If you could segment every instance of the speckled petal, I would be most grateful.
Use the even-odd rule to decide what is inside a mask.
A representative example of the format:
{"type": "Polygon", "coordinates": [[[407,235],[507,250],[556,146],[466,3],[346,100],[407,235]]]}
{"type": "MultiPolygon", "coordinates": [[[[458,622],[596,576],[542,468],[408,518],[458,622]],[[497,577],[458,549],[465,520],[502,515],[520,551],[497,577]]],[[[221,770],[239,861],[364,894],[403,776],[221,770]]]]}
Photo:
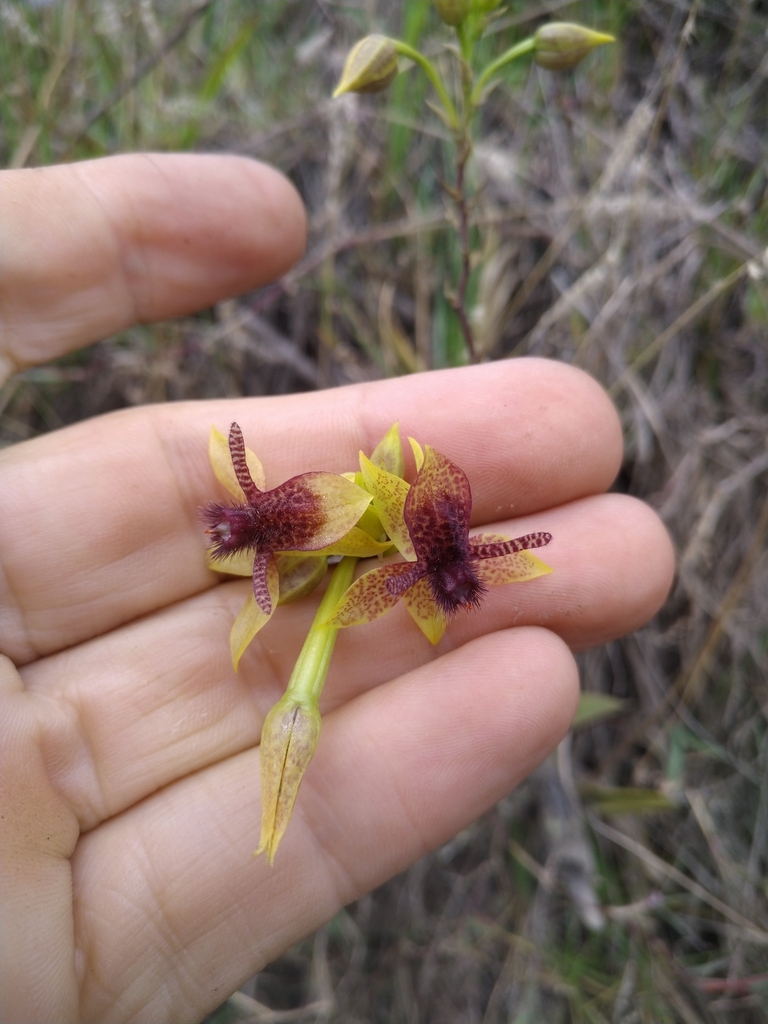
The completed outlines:
{"type": "Polygon", "coordinates": [[[510,554],[481,560],[472,563],[477,576],[483,583],[493,585],[502,585],[510,583],[527,581],[552,572],[552,568],[547,565],[529,551],[524,550],[510,554]]]}
{"type": "Polygon", "coordinates": [[[438,643],[445,631],[447,624],[447,619],[443,616],[432,595],[431,589],[426,578],[422,578],[403,595],[403,601],[409,613],[427,638],[433,645],[438,643]]]}
{"type": "Polygon", "coordinates": [[[261,609],[267,616],[271,616],[279,598],[279,576],[274,555],[268,552],[255,554],[253,565],[253,592],[257,603],[261,609]]]}
{"type": "Polygon", "coordinates": [[[482,559],[489,559],[522,551],[546,546],[552,540],[552,536],[549,532],[540,531],[530,533],[514,539],[508,539],[497,535],[481,534],[473,536],[470,540],[470,546],[473,554],[482,559]]]}
{"type": "MultiPolygon", "coordinates": [[[[254,596],[251,592],[235,620],[230,633],[230,649],[233,665],[236,671],[242,655],[257,633],[264,627],[271,617],[272,612],[266,613],[257,603],[254,596]]],[[[273,611],[277,605],[279,592],[279,581],[277,569],[274,559],[270,559],[271,565],[267,571],[267,580],[272,599],[271,603],[273,611]]]]}
{"type": "Polygon", "coordinates": [[[360,464],[366,488],[373,497],[373,505],[386,532],[402,555],[409,561],[416,561],[416,554],[402,514],[409,489],[407,482],[375,465],[361,453],[360,464]]]}
{"type": "Polygon", "coordinates": [[[327,624],[340,628],[369,622],[383,614],[397,603],[408,588],[418,581],[421,575],[421,568],[411,563],[397,563],[372,570],[361,577],[347,590],[327,624]]]}
{"type": "Polygon", "coordinates": [[[469,482],[464,472],[446,457],[431,447],[426,445],[424,461],[407,496],[404,509],[404,517],[418,558],[431,565],[444,561],[449,552],[452,559],[462,558],[469,553],[468,532],[472,502],[469,482]]]}

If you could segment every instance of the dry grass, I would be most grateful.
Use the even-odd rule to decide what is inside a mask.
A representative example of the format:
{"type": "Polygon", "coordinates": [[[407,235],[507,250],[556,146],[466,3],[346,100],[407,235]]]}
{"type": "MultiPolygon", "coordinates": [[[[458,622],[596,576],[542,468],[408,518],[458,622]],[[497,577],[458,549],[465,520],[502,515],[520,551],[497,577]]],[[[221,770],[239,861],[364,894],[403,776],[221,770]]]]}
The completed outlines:
{"type": "MultiPolygon", "coordinates": [[[[353,906],[265,971],[209,1020],[425,1022],[660,1022],[757,1024],[768,1019],[768,543],[768,175],[765,5],[721,0],[602,4],[596,1],[547,8],[617,33],[622,45],[592,56],[576,73],[559,77],[520,67],[488,105],[475,162],[478,261],[472,284],[476,330],[485,359],[535,353],[582,365],[612,390],[625,426],[626,458],[617,487],[647,500],[662,514],[680,554],[676,588],[661,614],[647,628],[582,657],[583,688],[624,701],[578,728],[550,762],[489,814],[439,851],[353,906]]],[[[390,99],[326,100],[349,42],[375,25],[409,35],[439,55],[437,24],[423,2],[411,0],[403,28],[397,4],[316,5],[300,0],[254,4],[223,0],[193,9],[185,2],[67,0],[49,7],[0,2],[4,164],[35,164],[140,148],[224,148],[270,159],[293,177],[308,204],[313,228],[308,256],[285,282],[188,320],[129,331],[51,366],[22,373],[1,392],[3,444],[121,405],[180,398],[302,390],[463,361],[462,342],[440,288],[459,260],[438,180],[450,176],[450,152],[438,123],[423,107],[414,75],[400,79],[390,99]]],[[[546,11],[516,3],[500,26],[521,25],[546,11]]]]}

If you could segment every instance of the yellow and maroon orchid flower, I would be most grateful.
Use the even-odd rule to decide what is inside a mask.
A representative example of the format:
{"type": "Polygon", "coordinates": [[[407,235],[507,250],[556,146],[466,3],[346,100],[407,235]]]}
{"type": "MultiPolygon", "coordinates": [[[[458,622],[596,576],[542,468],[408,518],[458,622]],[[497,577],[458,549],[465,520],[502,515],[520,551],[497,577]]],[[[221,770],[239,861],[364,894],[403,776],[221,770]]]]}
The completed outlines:
{"type": "MultiPolygon", "coordinates": [[[[269,864],[273,864],[276,852],[290,819],[302,779],[317,746],[321,725],[318,701],[327,673],[338,630],[325,624],[352,580],[356,558],[346,556],[334,570],[283,697],[271,710],[264,721],[260,747],[262,806],[261,836],[256,854],[265,853],[269,864]]],[[[396,423],[380,441],[371,455],[371,464],[402,477],[404,465],[398,427],[396,423]]],[[[379,538],[385,537],[382,525],[374,509],[368,506],[355,529],[379,538]]],[[[363,475],[359,473],[344,474],[347,479],[363,484],[363,475]]],[[[383,551],[392,547],[387,538],[377,545],[383,551]]],[[[303,556],[281,555],[277,559],[298,558],[303,556]]]]}
{"type": "Polygon", "coordinates": [[[416,442],[411,442],[419,469],[412,486],[361,456],[361,469],[365,484],[373,496],[373,506],[397,548],[408,561],[387,565],[366,573],[348,589],[328,623],[336,628],[371,622],[403,599],[408,611],[431,642],[438,643],[450,617],[459,610],[477,608],[488,586],[529,580],[553,571],[529,550],[547,545],[552,538],[548,532],[536,532],[514,539],[484,534],[470,537],[471,489],[465,473],[445,456],[427,445],[423,454],[416,442]]]}
{"type": "Polygon", "coordinates": [[[313,471],[295,477],[271,490],[266,490],[263,468],[255,454],[246,448],[240,427],[233,422],[228,440],[214,427],[208,451],[216,477],[236,500],[236,504],[208,503],[200,513],[212,542],[208,554],[209,567],[221,572],[252,577],[253,590],[233,625],[230,643],[234,667],[257,632],[268,622],[278,604],[297,599],[312,590],[324,576],[329,555],[369,556],[381,553],[390,545],[378,542],[355,525],[365,513],[372,496],[342,475],[313,471]]]}

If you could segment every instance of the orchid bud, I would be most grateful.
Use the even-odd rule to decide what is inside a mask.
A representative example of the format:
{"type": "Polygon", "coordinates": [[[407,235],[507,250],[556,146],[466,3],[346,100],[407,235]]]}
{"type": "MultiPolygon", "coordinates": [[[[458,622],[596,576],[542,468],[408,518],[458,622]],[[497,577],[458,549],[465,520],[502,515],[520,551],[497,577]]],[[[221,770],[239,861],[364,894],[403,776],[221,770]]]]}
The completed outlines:
{"type": "Polygon", "coordinates": [[[541,26],[534,35],[534,60],[541,66],[552,71],[574,68],[594,47],[616,41],[613,36],[595,31],[575,23],[553,22],[541,26]]]}
{"type": "Polygon", "coordinates": [[[266,852],[268,863],[272,865],[278,847],[289,821],[302,779],[316,748],[321,728],[321,717],[316,699],[299,698],[287,691],[282,698],[271,708],[263,724],[260,751],[261,762],[262,818],[260,842],[256,854],[266,852]]]}
{"type": "Polygon", "coordinates": [[[444,23],[453,27],[457,27],[462,24],[470,12],[472,5],[471,0],[433,0],[433,5],[440,18],[444,23]]]}
{"type": "Polygon", "coordinates": [[[384,90],[396,76],[398,69],[396,49],[393,40],[381,35],[375,34],[363,38],[353,48],[348,55],[341,78],[333,94],[334,98],[346,92],[373,93],[384,90]]]}

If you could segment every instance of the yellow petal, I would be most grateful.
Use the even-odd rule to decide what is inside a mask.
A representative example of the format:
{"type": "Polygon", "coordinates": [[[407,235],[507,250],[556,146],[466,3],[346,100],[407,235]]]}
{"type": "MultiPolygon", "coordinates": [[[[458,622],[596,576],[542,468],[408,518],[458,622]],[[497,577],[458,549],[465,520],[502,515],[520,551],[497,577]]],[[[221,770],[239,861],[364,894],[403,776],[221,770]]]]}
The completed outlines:
{"type": "MultiPolygon", "coordinates": [[[[271,617],[260,608],[251,592],[237,617],[232,627],[230,635],[230,648],[233,666],[237,672],[240,659],[244,652],[259,631],[264,627],[271,617]]],[[[272,603],[273,612],[277,606],[279,598],[279,577],[275,559],[270,558],[267,568],[267,583],[272,603]]]]}
{"type": "Polygon", "coordinates": [[[399,426],[397,421],[383,437],[370,456],[370,461],[376,466],[394,475],[402,478],[404,474],[404,462],[399,432],[399,426]]]}
{"type": "MultiPolygon", "coordinates": [[[[388,546],[391,546],[381,522],[373,504],[370,504],[357,524],[357,528],[364,531],[377,541],[382,542],[387,542],[388,546]]],[[[358,474],[363,485],[362,474],[358,474]]]]}
{"type": "Polygon", "coordinates": [[[239,576],[251,577],[253,570],[253,552],[244,551],[229,555],[223,558],[214,558],[210,551],[206,551],[206,563],[208,568],[216,572],[239,576]]]}
{"type": "Polygon", "coordinates": [[[336,555],[352,556],[362,558],[377,556],[391,549],[392,545],[389,540],[381,542],[377,541],[367,532],[357,527],[353,527],[349,532],[337,541],[316,552],[327,556],[336,555]]]}
{"type": "Polygon", "coordinates": [[[402,555],[409,561],[415,561],[417,557],[403,517],[403,511],[409,487],[406,481],[376,466],[360,452],[361,469],[367,490],[373,497],[373,505],[386,532],[402,555]]]}
{"type": "Polygon", "coordinates": [[[414,456],[417,472],[421,470],[424,460],[424,453],[419,443],[413,438],[409,436],[408,439],[414,456]]]}
{"type": "Polygon", "coordinates": [[[479,578],[485,583],[493,585],[503,585],[509,583],[527,581],[555,571],[530,552],[526,550],[499,557],[479,560],[473,564],[479,578]]]}
{"type": "Polygon", "coordinates": [[[327,560],[325,556],[319,553],[282,553],[275,556],[279,575],[279,597],[278,604],[283,605],[300,599],[313,591],[323,579],[327,570],[327,560]]]}
{"type": "Polygon", "coordinates": [[[316,551],[325,548],[339,540],[355,526],[371,502],[371,494],[338,474],[319,472],[303,474],[300,478],[303,486],[321,500],[321,521],[313,535],[311,550],[316,551]]]}
{"type": "Polygon", "coordinates": [[[415,570],[412,563],[400,562],[374,569],[366,573],[353,583],[341,598],[333,614],[325,624],[340,628],[356,625],[361,625],[372,621],[396,605],[403,595],[403,591],[410,583],[409,577],[415,570]],[[396,581],[402,585],[393,589],[390,581],[396,581]]]}
{"type": "Polygon", "coordinates": [[[447,619],[442,614],[433,597],[427,579],[421,579],[403,595],[403,600],[406,607],[411,616],[427,638],[433,645],[438,643],[445,631],[447,624],[447,619]]]}
{"type": "MultiPolygon", "coordinates": [[[[227,438],[216,427],[212,427],[209,442],[209,456],[212,467],[218,480],[237,501],[244,503],[245,497],[236,477],[233,467],[227,438]]],[[[246,461],[253,481],[260,490],[264,490],[266,485],[263,468],[257,456],[251,450],[246,447],[246,461]]]]}

